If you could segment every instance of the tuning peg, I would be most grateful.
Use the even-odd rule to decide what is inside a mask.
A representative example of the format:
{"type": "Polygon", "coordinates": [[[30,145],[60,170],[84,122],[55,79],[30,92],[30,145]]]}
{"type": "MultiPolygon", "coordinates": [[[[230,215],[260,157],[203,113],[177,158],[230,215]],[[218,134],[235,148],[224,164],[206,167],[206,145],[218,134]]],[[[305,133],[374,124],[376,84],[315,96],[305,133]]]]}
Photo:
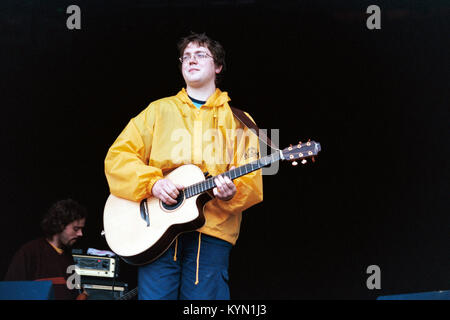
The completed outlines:
{"type": "Polygon", "coordinates": [[[306,158],[305,160],[304,158],[301,162],[302,164],[306,164],[307,162],[306,158]]]}
{"type": "Polygon", "coordinates": [[[293,166],[297,166],[299,164],[295,161],[293,161],[292,164],[293,166]]]}

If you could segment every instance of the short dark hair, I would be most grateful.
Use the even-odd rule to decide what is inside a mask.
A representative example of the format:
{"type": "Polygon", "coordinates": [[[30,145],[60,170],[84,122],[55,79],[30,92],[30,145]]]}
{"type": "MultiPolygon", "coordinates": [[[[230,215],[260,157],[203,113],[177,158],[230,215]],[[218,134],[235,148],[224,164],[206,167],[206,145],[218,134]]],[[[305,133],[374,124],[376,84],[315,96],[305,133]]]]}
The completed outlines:
{"type": "MultiPolygon", "coordinates": [[[[191,32],[189,35],[180,39],[177,45],[180,57],[183,55],[184,51],[189,44],[190,43],[194,43],[198,45],[207,47],[212,54],[216,66],[222,66],[222,69],[220,73],[216,75],[216,85],[220,81],[226,68],[225,55],[225,51],[222,45],[218,41],[214,40],[209,37],[204,33],[197,33],[191,32]]],[[[181,69],[181,63],[180,66],[181,69]]]]}
{"type": "Polygon", "coordinates": [[[87,217],[87,210],[81,205],[76,201],[69,198],[69,199],[60,200],[53,204],[46,213],[43,218],[41,222],[41,227],[46,237],[50,237],[63,231],[66,226],[71,223],[75,221],[80,220],[87,217]]]}

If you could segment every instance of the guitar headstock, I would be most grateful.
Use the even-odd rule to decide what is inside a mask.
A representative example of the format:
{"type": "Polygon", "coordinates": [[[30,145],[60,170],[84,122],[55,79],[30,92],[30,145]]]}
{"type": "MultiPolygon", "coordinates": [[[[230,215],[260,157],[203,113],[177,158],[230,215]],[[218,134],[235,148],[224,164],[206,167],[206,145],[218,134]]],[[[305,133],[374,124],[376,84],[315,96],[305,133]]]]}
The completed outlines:
{"type": "Polygon", "coordinates": [[[301,163],[304,164],[306,163],[308,158],[311,158],[314,163],[315,157],[321,150],[320,143],[313,141],[308,140],[308,142],[304,143],[300,142],[296,145],[290,145],[289,147],[282,150],[282,158],[285,160],[292,161],[292,165],[296,166],[298,164],[296,160],[302,160],[301,163]]]}

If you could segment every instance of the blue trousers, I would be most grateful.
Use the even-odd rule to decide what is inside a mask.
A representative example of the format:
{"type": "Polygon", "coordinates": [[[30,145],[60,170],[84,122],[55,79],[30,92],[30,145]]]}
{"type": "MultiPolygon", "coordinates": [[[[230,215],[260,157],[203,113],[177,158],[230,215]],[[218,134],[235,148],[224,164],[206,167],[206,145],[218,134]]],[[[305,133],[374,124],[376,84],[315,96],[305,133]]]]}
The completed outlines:
{"type": "Polygon", "coordinates": [[[228,281],[229,256],[233,244],[220,239],[196,232],[189,232],[180,235],[178,238],[164,254],[152,263],[139,267],[138,272],[138,299],[143,300],[230,300],[228,281]]]}

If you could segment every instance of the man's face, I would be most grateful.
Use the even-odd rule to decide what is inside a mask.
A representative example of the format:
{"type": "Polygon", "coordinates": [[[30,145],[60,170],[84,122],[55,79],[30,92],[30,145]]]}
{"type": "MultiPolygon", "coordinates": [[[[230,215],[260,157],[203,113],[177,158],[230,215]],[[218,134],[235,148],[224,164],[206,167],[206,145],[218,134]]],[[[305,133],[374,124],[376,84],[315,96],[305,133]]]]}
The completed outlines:
{"type": "Polygon", "coordinates": [[[207,47],[199,46],[198,44],[190,42],[185,49],[183,56],[187,56],[192,57],[182,62],[182,74],[187,86],[194,87],[198,88],[203,86],[210,85],[212,81],[214,85],[216,75],[222,70],[221,66],[216,66],[212,57],[211,53],[207,47]],[[206,53],[208,56],[204,59],[199,59],[195,57],[195,53],[206,53]]]}
{"type": "Polygon", "coordinates": [[[77,240],[83,236],[83,235],[82,231],[85,226],[85,219],[83,218],[84,219],[77,220],[67,225],[63,231],[59,234],[60,241],[64,246],[69,247],[73,246],[73,245],[77,240]]]}

